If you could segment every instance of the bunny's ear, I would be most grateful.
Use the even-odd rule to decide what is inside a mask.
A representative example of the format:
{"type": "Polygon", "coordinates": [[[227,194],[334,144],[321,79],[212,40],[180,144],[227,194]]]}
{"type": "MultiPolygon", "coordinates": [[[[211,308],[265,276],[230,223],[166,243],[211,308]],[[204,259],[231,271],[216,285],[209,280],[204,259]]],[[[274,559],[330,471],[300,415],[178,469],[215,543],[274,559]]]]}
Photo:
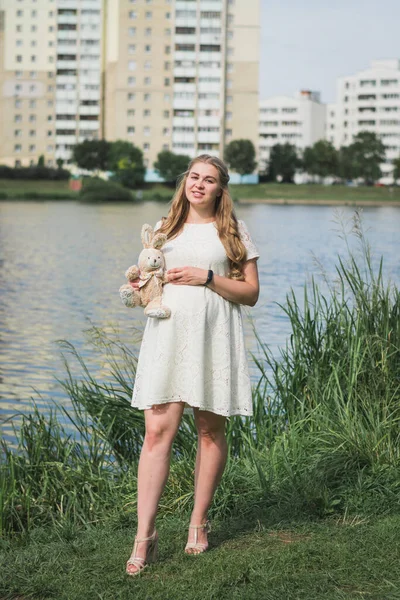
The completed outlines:
{"type": "Polygon", "coordinates": [[[167,239],[167,235],[163,233],[156,233],[153,238],[152,243],[151,241],[151,246],[156,249],[159,249],[166,243],[167,239]]]}
{"type": "Polygon", "coordinates": [[[154,236],[153,229],[150,224],[144,224],[142,227],[141,234],[141,238],[144,248],[149,248],[153,239],[154,236]]]}

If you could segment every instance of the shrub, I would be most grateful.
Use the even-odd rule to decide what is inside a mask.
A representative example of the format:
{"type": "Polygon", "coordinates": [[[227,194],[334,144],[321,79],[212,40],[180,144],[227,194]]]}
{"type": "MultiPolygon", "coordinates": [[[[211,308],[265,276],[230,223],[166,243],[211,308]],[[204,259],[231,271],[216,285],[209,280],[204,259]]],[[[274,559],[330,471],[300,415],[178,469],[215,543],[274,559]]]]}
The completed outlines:
{"type": "Polygon", "coordinates": [[[130,191],[117,183],[103,180],[98,178],[92,178],[84,181],[83,187],[80,193],[80,199],[83,201],[133,201],[133,196],[130,191]]]}

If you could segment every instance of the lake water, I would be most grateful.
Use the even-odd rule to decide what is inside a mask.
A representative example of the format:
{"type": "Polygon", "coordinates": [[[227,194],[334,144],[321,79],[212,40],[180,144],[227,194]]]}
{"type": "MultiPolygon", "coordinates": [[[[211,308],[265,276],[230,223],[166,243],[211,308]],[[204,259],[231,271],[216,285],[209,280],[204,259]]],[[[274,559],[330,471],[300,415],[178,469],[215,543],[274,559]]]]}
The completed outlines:
{"type": "MultiPolygon", "coordinates": [[[[74,202],[3,202],[0,206],[0,416],[6,434],[10,427],[8,419],[18,411],[27,410],[31,397],[44,408],[52,398],[67,405],[68,400],[56,378],[65,379],[65,369],[56,340],[65,338],[76,347],[96,377],[107,377],[107,370],[101,358],[87,342],[83,331],[93,325],[102,328],[118,328],[123,341],[134,346],[134,332],[143,328],[142,309],[128,309],[122,305],[118,293],[126,268],[136,262],[141,249],[140,230],[144,222],[155,224],[167,211],[167,206],[154,202],[128,206],[124,204],[81,204],[74,202]]],[[[245,221],[260,251],[259,267],[261,286],[260,298],[256,307],[244,310],[246,343],[249,350],[256,351],[256,344],[251,330],[250,317],[254,322],[262,340],[270,345],[274,352],[284,345],[289,333],[289,323],[278,303],[284,303],[286,294],[293,288],[301,304],[304,283],[310,280],[312,275],[322,282],[320,262],[327,273],[334,277],[337,254],[348,256],[338,220],[348,224],[344,227],[349,231],[354,209],[350,207],[336,208],[331,206],[245,205],[236,208],[237,216],[245,221]]],[[[363,224],[376,264],[383,254],[385,274],[396,284],[400,284],[400,207],[369,207],[362,210],[363,224]]],[[[351,235],[348,242],[355,250],[358,246],[357,237],[351,235]]]]}

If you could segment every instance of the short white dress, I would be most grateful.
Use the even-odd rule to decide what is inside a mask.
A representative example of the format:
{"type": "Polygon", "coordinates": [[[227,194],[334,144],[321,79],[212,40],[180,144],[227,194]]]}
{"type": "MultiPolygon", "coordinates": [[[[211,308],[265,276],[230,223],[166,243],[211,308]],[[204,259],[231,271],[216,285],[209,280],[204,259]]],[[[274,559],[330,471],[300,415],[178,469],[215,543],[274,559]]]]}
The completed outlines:
{"type": "MultiPolygon", "coordinates": [[[[185,402],[185,414],[194,407],[228,417],[234,415],[252,416],[252,393],[244,341],[241,308],[239,304],[229,301],[205,286],[175,285],[167,282],[163,288],[162,302],[171,309],[171,316],[166,319],[148,318],[142,339],[131,405],[140,409],[148,409],[155,405],[171,402],[185,402]]],[[[203,224],[185,224],[180,234],[163,246],[167,269],[185,266],[190,266],[213,270],[216,275],[227,276],[229,271],[228,257],[219,238],[215,222],[203,224]]],[[[259,258],[259,254],[243,221],[239,221],[239,233],[247,251],[247,259],[259,258]]],[[[160,220],[154,229],[161,226],[160,220]]]]}

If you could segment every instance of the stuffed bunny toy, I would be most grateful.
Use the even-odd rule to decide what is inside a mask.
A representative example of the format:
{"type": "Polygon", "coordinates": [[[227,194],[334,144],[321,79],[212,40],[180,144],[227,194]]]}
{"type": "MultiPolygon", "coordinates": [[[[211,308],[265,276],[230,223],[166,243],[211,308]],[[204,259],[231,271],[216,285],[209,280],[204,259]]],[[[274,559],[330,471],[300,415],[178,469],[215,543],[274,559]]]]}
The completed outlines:
{"type": "Polygon", "coordinates": [[[168,318],[171,313],[170,309],[162,304],[162,290],[163,284],[169,282],[165,272],[165,259],[161,249],[167,239],[167,235],[160,233],[154,233],[153,229],[149,224],[144,224],[141,231],[141,237],[144,248],[139,255],[138,266],[132,266],[126,271],[125,275],[128,281],[133,281],[139,278],[139,290],[135,290],[130,284],[124,284],[119,290],[120,296],[123,303],[128,307],[142,306],[145,307],[144,314],[149,317],[158,318],[168,318]]]}

